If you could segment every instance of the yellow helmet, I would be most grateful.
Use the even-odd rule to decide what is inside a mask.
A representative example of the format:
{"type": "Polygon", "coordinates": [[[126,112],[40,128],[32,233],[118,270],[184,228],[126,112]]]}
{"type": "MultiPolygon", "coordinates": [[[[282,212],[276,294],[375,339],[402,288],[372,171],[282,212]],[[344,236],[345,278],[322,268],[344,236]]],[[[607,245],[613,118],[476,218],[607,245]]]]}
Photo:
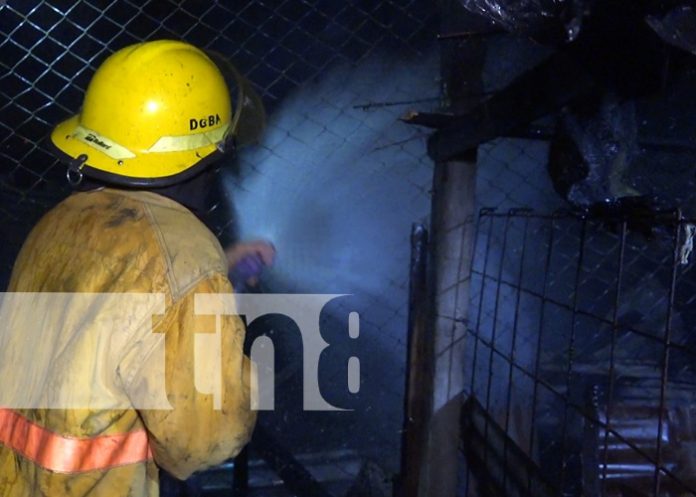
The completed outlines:
{"type": "Polygon", "coordinates": [[[237,119],[233,119],[228,86],[219,68],[204,52],[189,44],[177,41],[161,40],[128,46],[108,57],[95,73],[87,89],[81,112],[56,126],[51,135],[51,141],[71,164],[68,174],[81,180],[82,174],[109,182],[129,186],[167,186],[193,176],[224,152],[226,143],[233,135],[237,119]]]}

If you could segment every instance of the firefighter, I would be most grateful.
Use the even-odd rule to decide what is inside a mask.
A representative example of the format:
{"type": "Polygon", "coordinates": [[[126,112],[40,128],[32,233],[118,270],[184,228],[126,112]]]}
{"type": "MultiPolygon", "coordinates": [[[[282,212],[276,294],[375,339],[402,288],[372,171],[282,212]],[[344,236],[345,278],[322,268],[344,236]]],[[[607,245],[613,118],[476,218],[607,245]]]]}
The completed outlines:
{"type": "Polygon", "coordinates": [[[8,291],[15,295],[50,295],[61,305],[32,304],[30,322],[39,329],[39,339],[27,339],[32,330],[22,330],[16,306],[2,310],[6,325],[1,336],[0,373],[4,383],[0,416],[0,496],[157,496],[159,467],[181,479],[236,455],[250,439],[256,418],[250,404],[251,365],[242,348],[246,329],[238,316],[219,316],[222,394],[218,406],[214,394],[197,389],[196,335],[212,322],[194,312],[196,295],[232,293],[228,266],[252,258],[256,263],[243,265],[256,271],[272,262],[275,250],[265,242],[238,245],[225,252],[213,234],[199,219],[212,176],[210,167],[231,145],[239,117],[232,109],[228,85],[218,67],[203,51],[183,42],[162,40],[131,45],[114,53],[98,68],[88,87],[80,113],[57,125],[50,138],[57,152],[69,163],[68,178],[78,190],[45,215],[33,229],[16,259],[8,291]],[[92,296],[158,295],[164,306],[149,308],[147,320],[131,319],[135,310],[106,299],[83,300],[92,296]],[[125,323],[112,335],[96,334],[108,322],[125,323]],[[169,406],[149,405],[163,395],[169,406]],[[85,405],[74,405],[77,399],[88,399],[85,405]]]}

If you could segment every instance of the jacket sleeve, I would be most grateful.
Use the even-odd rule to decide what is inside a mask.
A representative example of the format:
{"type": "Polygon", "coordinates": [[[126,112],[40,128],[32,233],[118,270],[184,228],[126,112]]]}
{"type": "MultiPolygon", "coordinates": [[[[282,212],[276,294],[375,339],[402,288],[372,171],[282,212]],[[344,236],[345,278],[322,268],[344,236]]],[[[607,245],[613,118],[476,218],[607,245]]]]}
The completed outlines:
{"type": "MultiPolygon", "coordinates": [[[[169,306],[164,316],[152,331],[164,333],[165,366],[164,371],[152,361],[145,360],[135,376],[125,385],[130,397],[144,399],[156,385],[166,384],[167,398],[173,410],[138,410],[149,434],[149,442],[156,463],[177,478],[185,479],[194,472],[216,465],[236,455],[250,439],[256,421],[256,413],[251,410],[250,393],[251,363],[243,352],[245,331],[243,323],[238,316],[221,316],[220,352],[221,390],[217,407],[212,394],[199,392],[196,387],[195,343],[197,334],[201,336],[216,330],[215,316],[195,316],[194,311],[194,295],[204,293],[231,293],[232,289],[228,279],[222,275],[215,274],[197,284],[179,301],[169,306]],[[156,375],[165,375],[163,383],[156,375]]],[[[198,369],[210,364],[199,359],[198,369]]]]}

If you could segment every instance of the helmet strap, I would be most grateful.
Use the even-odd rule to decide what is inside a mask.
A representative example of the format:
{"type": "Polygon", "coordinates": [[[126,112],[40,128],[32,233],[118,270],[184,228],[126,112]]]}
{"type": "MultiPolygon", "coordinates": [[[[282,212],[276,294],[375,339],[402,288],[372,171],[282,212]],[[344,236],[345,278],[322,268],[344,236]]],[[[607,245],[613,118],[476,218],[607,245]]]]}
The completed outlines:
{"type": "Polygon", "coordinates": [[[70,185],[74,187],[78,186],[83,180],[83,176],[82,169],[88,158],[87,154],[81,154],[77,157],[69,161],[68,168],[66,173],[66,177],[70,185]]]}

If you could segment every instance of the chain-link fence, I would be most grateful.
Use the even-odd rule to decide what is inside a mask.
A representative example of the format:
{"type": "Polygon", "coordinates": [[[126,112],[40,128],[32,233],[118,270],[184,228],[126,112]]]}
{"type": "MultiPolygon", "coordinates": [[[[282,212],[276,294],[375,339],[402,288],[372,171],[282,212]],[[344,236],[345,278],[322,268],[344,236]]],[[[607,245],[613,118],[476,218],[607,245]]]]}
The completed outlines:
{"type": "MultiPolygon", "coordinates": [[[[48,0],[8,2],[0,8],[0,67],[0,156],[5,164],[0,174],[0,222],[4,239],[0,251],[0,280],[5,288],[15,254],[37,218],[69,192],[64,169],[49,152],[46,139],[54,125],[79,110],[84,91],[95,69],[110,53],[133,42],[162,38],[182,39],[230,58],[262,97],[268,113],[268,129],[259,144],[242,150],[234,163],[225,164],[211,226],[223,240],[255,236],[270,238],[279,249],[278,263],[264,283],[265,290],[353,294],[325,317],[340,328],[345,324],[337,317],[355,309],[361,316],[360,337],[352,352],[361,359],[362,382],[359,395],[347,393],[344,360],[325,361],[321,367],[322,391],[328,401],[350,409],[340,413],[306,413],[301,410],[301,348],[291,330],[251,328],[250,334],[270,333],[276,343],[276,354],[286,362],[280,368],[275,413],[262,413],[260,424],[318,479],[338,494],[343,492],[366,460],[376,460],[389,477],[397,472],[402,421],[410,225],[429,216],[432,166],[425,153],[425,133],[397,122],[409,105],[424,108],[438,104],[437,55],[434,45],[434,5],[428,2],[305,0],[231,2],[94,0],[73,2],[48,0]]],[[[277,474],[257,462],[252,443],[251,486],[277,486],[277,474]]],[[[229,476],[211,478],[211,484],[225,486],[229,476]]]]}

